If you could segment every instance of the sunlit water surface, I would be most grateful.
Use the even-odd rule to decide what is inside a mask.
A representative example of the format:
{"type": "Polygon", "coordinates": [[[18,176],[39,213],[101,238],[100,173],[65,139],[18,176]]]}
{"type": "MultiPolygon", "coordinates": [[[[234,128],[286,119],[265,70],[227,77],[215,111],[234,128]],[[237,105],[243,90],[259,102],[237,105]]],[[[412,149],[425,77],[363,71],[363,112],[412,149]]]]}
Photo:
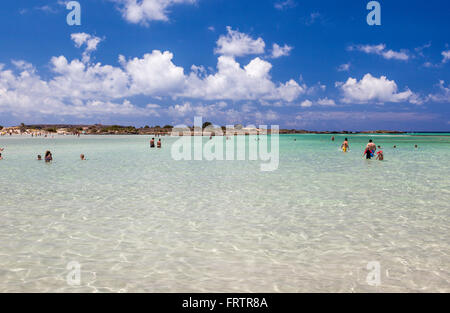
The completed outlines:
{"type": "Polygon", "coordinates": [[[280,138],[280,163],[277,171],[261,172],[259,161],[176,161],[171,158],[171,144],[177,139],[164,137],[162,150],[148,149],[148,136],[85,136],[80,138],[64,136],[54,138],[0,137],[0,146],[5,148],[0,167],[0,292],[328,292],[450,292],[450,176],[450,137],[374,136],[375,142],[383,146],[386,161],[364,160],[361,155],[369,136],[349,136],[351,149],[346,155],[338,150],[344,136],[337,136],[334,144],[328,135],[287,135],[280,138]],[[74,261],[81,265],[80,286],[68,285],[68,263],[74,261]],[[368,262],[380,263],[380,286],[369,285],[372,270],[367,268],[368,262]],[[36,161],[36,155],[52,150],[54,161],[51,165],[36,161]],[[88,160],[83,162],[78,159],[83,152],[88,160]]]}

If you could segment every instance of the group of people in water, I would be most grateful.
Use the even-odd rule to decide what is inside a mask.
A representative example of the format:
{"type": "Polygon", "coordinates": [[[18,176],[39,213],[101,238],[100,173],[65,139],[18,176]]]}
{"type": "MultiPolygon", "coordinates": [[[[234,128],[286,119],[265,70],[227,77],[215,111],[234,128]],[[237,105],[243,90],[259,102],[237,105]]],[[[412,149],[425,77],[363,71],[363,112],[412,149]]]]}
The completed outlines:
{"type": "MultiPolygon", "coordinates": [[[[380,161],[384,160],[384,155],[380,145],[377,146],[371,138],[365,148],[363,155],[366,159],[371,159],[376,157],[376,160],[380,160],[380,161]]],[[[162,148],[161,138],[157,141],[155,147],[155,138],[151,138],[150,143],[150,148],[162,148]]],[[[348,152],[350,148],[348,138],[345,139],[340,148],[344,152],[348,152]]],[[[52,153],[47,150],[44,159],[47,164],[53,160],[52,153]]],[[[0,160],[3,160],[2,153],[5,148],[0,148],[0,160]]],[[[81,153],[80,158],[82,160],[86,160],[85,155],[81,153]]],[[[37,155],[37,160],[41,161],[43,156],[37,155]]],[[[395,150],[397,147],[395,144],[393,147],[395,150]]],[[[334,141],[335,137],[330,138],[334,141]]],[[[413,146],[417,149],[418,145],[413,146]]]]}
{"type": "MultiPolygon", "coordinates": [[[[152,138],[150,141],[150,148],[155,148],[155,138],[152,138]]],[[[162,142],[161,144],[161,140],[160,138],[157,142],[157,146],[156,146],[157,148],[161,148],[162,142]]]]}
{"type": "MultiPolygon", "coordinates": [[[[376,152],[376,159],[381,161],[384,160],[384,155],[382,149],[381,151],[381,146],[376,146],[372,139],[371,138],[365,148],[363,155],[367,159],[371,159],[374,157],[376,152]],[[378,147],[378,151],[377,153],[377,149],[378,147]]],[[[348,138],[346,138],[341,146],[341,150],[344,152],[348,152],[349,151],[349,147],[348,138]]],[[[334,141],[334,137],[332,137],[332,141],[334,141]]]]}
{"type": "MultiPolygon", "coordinates": [[[[384,154],[382,150],[380,145],[377,146],[373,141],[374,140],[370,139],[364,150],[363,156],[367,159],[371,159],[375,157],[376,154],[376,160],[380,160],[380,161],[384,160],[384,154]]],[[[348,152],[349,150],[349,145],[348,138],[345,138],[345,139],[341,146],[341,150],[344,152],[348,152]]],[[[418,149],[418,145],[416,144],[414,145],[415,149],[418,149]]],[[[336,137],[332,136],[332,141],[334,141],[336,137]]],[[[395,150],[397,147],[395,144],[393,147],[395,150]]]]}
{"type": "MultiPolygon", "coordinates": [[[[45,160],[46,163],[49,163],[54,160],[53,159],[52,153],[48,150],[45,153],[44,160],[41,155],[37,155],[37,160],[40,161],[45,160]]],[[[150,148],[155,148],[155,138],[152,138],[150,141],[150,148]]],[[[160,148],[162,147],[162,143],[160,138],[156,143],[156,148],[160,148]]],[[[4,150],[4,148],[0,148],[0,160],[3,160],[2,153],[4,150]]],[[[84,154],[80,154],[80,160],[84,161],[86,159],[84,154]]]]}
{"type": "MultiPolygon", "coordinates": [[[[49,163],[54,160],[53,159],[52,153],[48,150],[45,153],[44,160],[40,154],[38,155],[37,156],[37,160],[40,161],[45,160],[46,163],[49,163]]],[[[81,161],[86,160],[85,156],[86,155],[82,154],[80,156],[81,161]]],[[[0,152],[4,152],[4,148],[0,148],[0,152]]],[[[0,160],[4,159],[3,158],[1,153],[0,154],[0,160]]]]}

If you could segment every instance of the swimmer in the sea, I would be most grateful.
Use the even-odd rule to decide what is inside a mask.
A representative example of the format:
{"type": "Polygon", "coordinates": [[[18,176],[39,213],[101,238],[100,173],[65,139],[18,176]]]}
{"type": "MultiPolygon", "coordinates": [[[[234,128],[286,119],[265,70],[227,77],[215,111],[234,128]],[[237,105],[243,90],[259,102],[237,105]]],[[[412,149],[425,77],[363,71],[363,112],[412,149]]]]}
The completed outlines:
{"type": "Polygon", "coordinates": [[[154,148],[155,146],[155,140],[153,137],[150,141],[150,148],[154,148]]]}
{"type": "Polygon", "coordinates": [[[42,159],[41,155],[37,155],[37,160],[41,161],[42,159]]]}
{"type": "Polygon", "coordinates": [[[159,139],[157,143],[157,148],[161,148],[162,142],[161,144],[161,139],[159,139]]]}
{"type": "Polygon", "coordinates": [[[341,149],[345,152],[347,152],[349,149],[348,138],[345,138],[345,139],[342,145],[341,144],[341,149]]]}
{"type": "Polygon", "coordinates": [[[45,156],[45,162],[48,163],[52,161],[53,160],[52,155],[50,151],[46,151],[45,156]]]}
{"type": "Polygon", "coordinates": [[[368,147],[366,147],[365,152],[364,150],[363,156],[367,157],[365,158],[367,159],[371,159],[372,157],[372,152],[370,148],[368,147]]]}
{"type": "Polygon", "coordinates": [[[0,152],[0,160],[3,160],[2,154],[0,152]]]}
{"type": "Polygon", "coordinates": [[[377,153],[377,155],[376,159],[381,161],[384,160],[384,156],[383,151],[382,151],[380,146],[378,146],[379,150],[377,153]]]}
{"type": "Polygon", "coordinates": [[[86,155],[82,154],[81,153],[80,158],[82,161],[85,160],[85,156],[86,155]]]}
{"type": "Polygon", "coordinates": [[[369,148],[374,154],[377,148],[375,144],[372,139],[370,139],[368,144],[367,144],[366,148],[369,148]]]}

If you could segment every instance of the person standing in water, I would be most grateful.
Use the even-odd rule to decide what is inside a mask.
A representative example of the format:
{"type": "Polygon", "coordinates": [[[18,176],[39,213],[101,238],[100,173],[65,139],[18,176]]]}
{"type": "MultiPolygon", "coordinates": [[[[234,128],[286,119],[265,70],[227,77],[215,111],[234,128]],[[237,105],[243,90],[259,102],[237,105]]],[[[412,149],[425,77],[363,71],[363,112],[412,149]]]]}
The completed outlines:
{"type": "Polygon", "coordinates": [[[375,144],[372,139],[370,139],[368,144],[367,144],[366,148],[369,148],[374,154],[377,148],[375,144]]]}
{"type": "Polygon", "coordinates": [[[332,141],[335,141],[335,137],[333,135],[331,138],[332,141]]]}
{"type": "Polygon", "coordinates": [[[371,152],[370,148],[366,147],[365,152],[364,150],[363,156],[367,157],[365,158],[367,159],[371,159],[372,157],[372,150],[371,152]]]}
{"type": "Polygon", "coordinates": [[[348,152],[349,149],[348,138],[345,138],[345,139],[342,145],[341,146],[341,150],[342,148],[343,152],[348,152]]]}
{"type": "Polygon", "coordinates": [[[381,146],[378,146],[378,150],[376,160],[380,160],[380,161],[384,160],[384,155],[382,149],[381,151],[381,146]]]}
{"type": "Polygon", "coordinates": [[[80,158],[82,161],[85,160],[85,156],[86,155],[82,154],[81,153],[80,158]]]}
{"type": "Polygon", "coordinates": [[[48,163],[52,161],[53,160],[52,155],[50,151],[46,151],[45,156],[45,162],[48,163]]]}
{"type": "Polygon", "coordinates": [[[152,138],[150,141],[150,148],[155,148],[155,138],[152,138]]]}
{"type": "Polygon", "coordinates": [[[161,148],[161,139],[159,139],[157,143],[157,148],[161,148]]]}
{"type": "Polygon", "coordinates": [[[0,160],[3,160],[2,154],[0,152],[0,160]]]}

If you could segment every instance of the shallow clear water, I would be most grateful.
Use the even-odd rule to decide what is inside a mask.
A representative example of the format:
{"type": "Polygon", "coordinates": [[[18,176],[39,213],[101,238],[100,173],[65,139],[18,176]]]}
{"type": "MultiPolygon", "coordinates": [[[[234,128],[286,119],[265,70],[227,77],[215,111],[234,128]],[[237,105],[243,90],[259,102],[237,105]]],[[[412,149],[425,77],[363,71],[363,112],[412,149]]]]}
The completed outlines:
{"type": "Polygon", "coordinates": [[[344,136],[337,136],[334,144],[328,135],[280,135],[280,165],[275,172],[260,172],[260,161],[175,161],[171,158],[170,147],[175,138],[163,138],[163,150],[148,149],[148,136],[99,136],[43,138],[0,137],[0,147],[6,148],[0,166],[0,292],[94,292],[381,292],[450,291],[450,177],[450,137],[372,136],[383,148],[386,161],[364,160],[361,153],[369,137],[360,135],[349,136],[351,149],[346,155],[338,150],[344,136]],[[81,265],[80,286],[70,286],[65,279],[70,270],[65,267],[73,260],[81,265]],[[366,279],[370,271],[366,267],[370,261],[380,262],[380,286],[370,286],[366,279]],[[48,149],[52,151],[55,162],[48,164],[34,160],[37,154],[43,154],[48,149]],[[88,160],[83,162],[78,159],[83,152],[88,160]]]}

